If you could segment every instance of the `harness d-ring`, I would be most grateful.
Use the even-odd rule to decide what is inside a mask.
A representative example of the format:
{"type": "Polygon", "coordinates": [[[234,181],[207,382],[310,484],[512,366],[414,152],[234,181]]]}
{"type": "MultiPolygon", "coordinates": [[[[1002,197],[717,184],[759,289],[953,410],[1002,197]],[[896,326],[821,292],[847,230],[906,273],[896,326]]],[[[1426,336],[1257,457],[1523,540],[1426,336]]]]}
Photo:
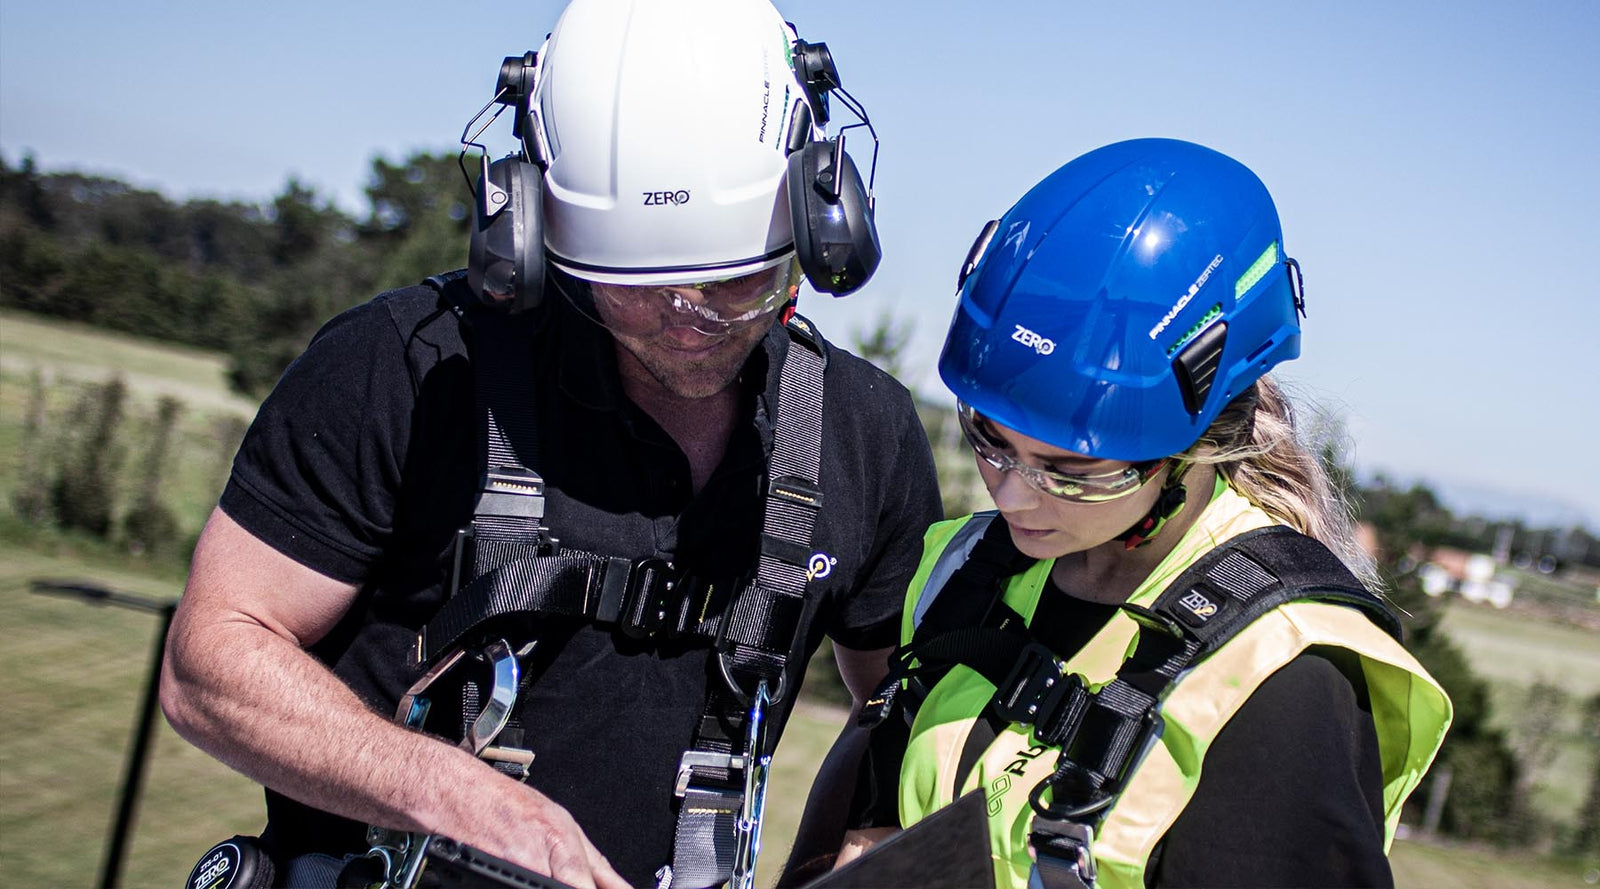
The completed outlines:
{"type": "Polygon", "coordinates": [[[1036,785],[1029,793],[1029,804],[1038,816],[1051,820],[1077,820],[1105,809],[1116,799],[1115,795],[1103,791],[1099,792],[1086,803],[1064,809],[1050,809],[1040,802],[1041,794],[1052,786],[1052,782],[1048,779],[1036,785]]]}
{"type": "MultiPolygon", "coordinates": [[[[717,665],[726,685],[741,705],[747,707],[751,705],[753,700],[752,694],[745,692],[734,677],[726,659],[727,652],[717,654],[717,665]]],[[[787,670],[779,674],[776,692],[768,697],[768,705],[774,705],[783,700],[787,690],[787,670]]],[[[764,685],[767,680],[763,678],[759,681],[764,685]]]]}

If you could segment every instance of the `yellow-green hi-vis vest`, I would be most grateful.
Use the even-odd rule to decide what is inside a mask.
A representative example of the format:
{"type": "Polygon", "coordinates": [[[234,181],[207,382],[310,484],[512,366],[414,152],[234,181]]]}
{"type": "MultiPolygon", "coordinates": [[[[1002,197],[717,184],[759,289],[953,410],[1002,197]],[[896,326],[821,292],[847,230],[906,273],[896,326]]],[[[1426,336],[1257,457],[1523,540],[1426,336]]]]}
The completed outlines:
{"type": "MultiPolygon", "coordinates": [[[[1355,608],[1303,600],[1279,606],[1253,622],[1179,679],[1161,705],[1165,728],[1095,832],[1092,844],[1100,889],[1141,889],[1149,856],[1195,792],[1209,745],[1249,696],[1267,678],[1311,646],[1336,646],[1358,653],[1371,700],[1382,762],[1386,852],[1392,841],[1404,800],[1416,788],[1439,748],[1451,718],[1451,704],[1441,688],[1400,645],[1355,608]]],[[[997,887],[1026,887],[1031,866],[1027,840],[1033,815],[1028,793],[1055,770],[1058,750],[1036,743],[1028,726],[1008,725],[986,749],[958,788],[953,784],[967,736],[997,690],[988,680],[966,666],[956,665],[935,686],[917,709],[902,767],[899,795],[900,822],[907,827],[963,794],[982,787],[988,801],[990,844],[997,887]]],[[[1217,494],[1177,546],[1128,600],[1148,607],[1179,574],[1221,542],[1246,531],[1275,524],[1267,514],[1219,482],[1217,494]]],[[[940,561],[948,546],[969,549],[976,538],[969,517],[935,524],[926,534],[924,558],[909,590],[901,641],[908,644],[926,607],[965,556],[940,561]]],[[[1064,666],[1096,689],[1111,681],[1137,643],[1138,624],[1120,612],[1064,666]]],[[[1030,622],[1053,562],[1045,559],[1010,579],[1003,593],[1004,603],[1030,622]]]]}

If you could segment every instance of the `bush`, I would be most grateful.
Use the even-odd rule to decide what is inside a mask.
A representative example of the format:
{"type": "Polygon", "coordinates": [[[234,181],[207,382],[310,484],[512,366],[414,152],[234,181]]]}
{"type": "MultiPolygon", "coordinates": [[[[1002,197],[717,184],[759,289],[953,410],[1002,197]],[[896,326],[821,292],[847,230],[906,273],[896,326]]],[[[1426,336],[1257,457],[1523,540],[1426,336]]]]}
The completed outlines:
{"type": "Polygon", "coordinates": [[[52,488],[51,499],[57,521],[65,528],[82,530],[103,539],[109,535],[114,507],[116,469],[120,463],[120,450],[116,441],[117,431],[122,422],[127,386],[119,376],[85,395],[78,408],[83,417],[82,427],[90,432],[69,451],[52,488]]]}

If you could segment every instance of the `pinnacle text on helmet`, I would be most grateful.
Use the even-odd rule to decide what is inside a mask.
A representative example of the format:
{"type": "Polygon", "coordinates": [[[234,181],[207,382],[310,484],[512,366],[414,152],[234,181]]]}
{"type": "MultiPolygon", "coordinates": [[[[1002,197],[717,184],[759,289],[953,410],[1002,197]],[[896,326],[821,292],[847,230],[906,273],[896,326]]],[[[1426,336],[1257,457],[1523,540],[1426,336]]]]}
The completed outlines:
{"type": "Polygon", "coordinates": [[[1187,290],[1187,291],[1149,332],[1149,338],[1154,341],[1169,325],[1205,284],[1211,275],[1223,261],[1223,257],[1218,253],[1187,290]]]}
{"type": "Polygon", "coordinates": [[[643,192],[643,206],[651,206],[683,205],[690,201],[690,190],[676,190],[674,191],[663,191],[643,192]]]}

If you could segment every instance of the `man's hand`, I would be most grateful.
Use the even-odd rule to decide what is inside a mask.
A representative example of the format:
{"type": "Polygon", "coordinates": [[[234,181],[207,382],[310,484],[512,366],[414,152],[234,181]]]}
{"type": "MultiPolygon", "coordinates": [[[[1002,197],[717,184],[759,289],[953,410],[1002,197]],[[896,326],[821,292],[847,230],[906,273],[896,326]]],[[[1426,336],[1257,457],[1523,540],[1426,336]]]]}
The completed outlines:
{"type": "Polygon", "coordinates": [[[340,679],[304,650],[336,626],[357,598],[358,587],[315,572],[269,547],[219,510],[214,512],[197,545],[188,585],[174,617],[162,673],[161,704],[171,724],[187,740],[261,784],[302,802],[348,818],[398,830],[445,835],[582,889],[623,889],[627,887],[564,809],[534,789],[512,781],[466,751],[398,725],[367,707],[340,679]]]}
{"type": "Polygon", "coordinates": [[[492,854],[554,878],[579,889],[629,889],[628,885],[589,840],[567,811],[531,787],[517,786],[526,793],[508,795],[506,809],[485,819],[494,836],[483,845],[470,843],[492,854]]]}

